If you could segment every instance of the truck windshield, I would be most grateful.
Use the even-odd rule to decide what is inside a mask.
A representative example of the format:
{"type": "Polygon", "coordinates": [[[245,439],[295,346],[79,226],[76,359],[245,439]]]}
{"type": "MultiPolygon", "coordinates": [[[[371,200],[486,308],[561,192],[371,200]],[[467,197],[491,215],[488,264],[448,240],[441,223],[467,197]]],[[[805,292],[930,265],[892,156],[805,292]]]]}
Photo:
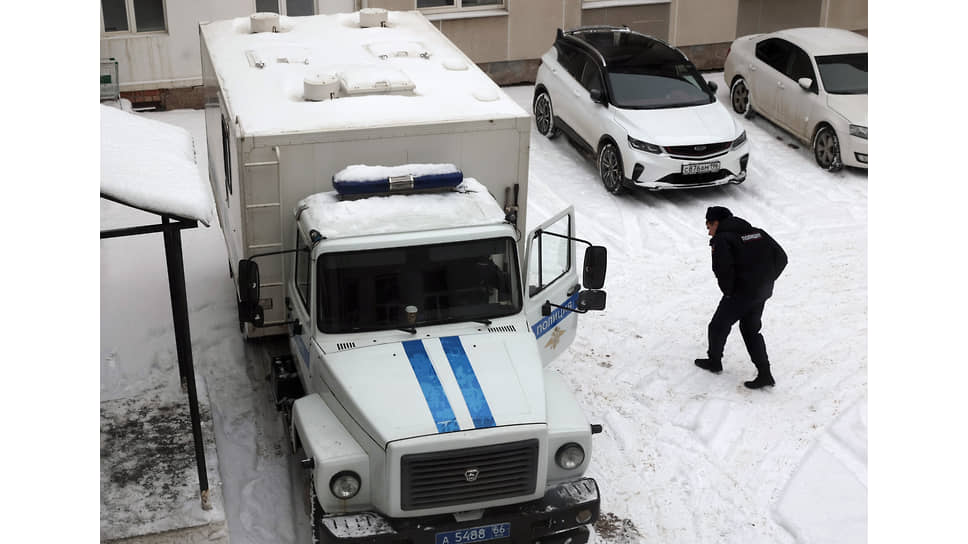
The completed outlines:
{"type": "Polygon", "coordinates": [[[404,328],[465,321],[481,321],[517,313],[521,308],[519,276],[515,242],[510,237],[440,244],[321,254],[317,263],[317,301],[318,329],[325,333],[342,333],[404,328]],[[415,323],[411,324],[405,309],[408,305],[417,308],[415,323]]]}

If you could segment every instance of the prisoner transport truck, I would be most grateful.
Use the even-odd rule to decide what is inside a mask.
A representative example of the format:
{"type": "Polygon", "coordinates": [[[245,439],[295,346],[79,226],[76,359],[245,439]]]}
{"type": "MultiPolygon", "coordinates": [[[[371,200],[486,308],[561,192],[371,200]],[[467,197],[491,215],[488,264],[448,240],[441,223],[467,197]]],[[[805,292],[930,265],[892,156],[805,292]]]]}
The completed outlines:
{"type": "Polygon", "coordinates": [[[270,372],[276,404],[285,418],[294,451],[308,474],[313,541],[460,544],[470,542],[585,542],[600,510],[597,482],[583,476],[590,463],[594,431],[561,376],[545,366],[569,346],[575,335],[578,313],[604,308],[605,248],[576,239],[574,213],[570,207],[525,234],[530,117],[418,12],[389,12],[372,9],[348,14],[288,18],[266,13],[200,25],[210,176],[238,295],[240,328],[247,337],[288,334],[290,354],[273,358],[270,372]],[[577,248],[586,246],[580,275],[577,248]]]}

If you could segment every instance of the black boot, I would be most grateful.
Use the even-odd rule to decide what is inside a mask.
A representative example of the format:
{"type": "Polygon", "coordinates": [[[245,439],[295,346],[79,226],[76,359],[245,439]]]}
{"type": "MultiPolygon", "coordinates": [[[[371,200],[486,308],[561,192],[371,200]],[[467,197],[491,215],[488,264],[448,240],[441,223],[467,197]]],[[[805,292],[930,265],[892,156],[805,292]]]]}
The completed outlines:
{"type": "Polygon", "coordinates": [[[775,382],[768,365],[757,367],[758,372],[757,377],[753,380],[744,382],[745,387],[752,389],[759,389],[768,386],[774,386],[775,382]]]}
{"type": "Polygon", "coordinates": [[[721,360],[715,360],[702,358],[695,360],[695,365],[701,368],[714,373],[718,373],[723,370],[721,360]]]}

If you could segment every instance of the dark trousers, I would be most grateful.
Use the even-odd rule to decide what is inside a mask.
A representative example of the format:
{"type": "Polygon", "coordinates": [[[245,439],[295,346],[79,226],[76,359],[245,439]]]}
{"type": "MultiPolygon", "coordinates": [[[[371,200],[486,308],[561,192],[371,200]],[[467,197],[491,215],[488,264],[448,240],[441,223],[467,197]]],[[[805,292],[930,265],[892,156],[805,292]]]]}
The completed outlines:
{"type": "Polygon", "coordinates": [[[708,356],[710,360],[721,361],[726,340],[733,324],[739,321],[739,327],[748,352],[753,363],[757,368],[770,366],[763,337],[760,333],[762,323],[761,318],[765,305],[766,299],[756,299],[734,295],[722,298],[708,326],[708,356]]]}

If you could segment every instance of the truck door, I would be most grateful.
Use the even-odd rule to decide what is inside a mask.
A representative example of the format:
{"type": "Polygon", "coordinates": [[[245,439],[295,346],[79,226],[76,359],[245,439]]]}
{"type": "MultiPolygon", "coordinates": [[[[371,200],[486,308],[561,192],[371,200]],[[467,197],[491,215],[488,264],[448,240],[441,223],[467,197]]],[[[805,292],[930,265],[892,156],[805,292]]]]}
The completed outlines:
{"type": "Polygon", "coordinates": [[[567,308],[576,308],[580,287],[575,252],[574,241],[560,236],[574,237],[575,231],[573,207],[569,207],[545,222],[529,234],[526,249],[525,305],[528,322],[536,339],[543,365],[546,365],[567,349],[574,339],[577,327],[577,313],[553,306],[548,303],[567,308]]]}
{"type": "Polygon", "coordinates": [[[295,321],[290,326],[290,349],[305,390],[310,391],[312,353],[311,343],[313,335],[311,279],[312,267],[311,248],[304,234],[297,229],[294,263],[287,299],[288,320],[295,321]]]}

